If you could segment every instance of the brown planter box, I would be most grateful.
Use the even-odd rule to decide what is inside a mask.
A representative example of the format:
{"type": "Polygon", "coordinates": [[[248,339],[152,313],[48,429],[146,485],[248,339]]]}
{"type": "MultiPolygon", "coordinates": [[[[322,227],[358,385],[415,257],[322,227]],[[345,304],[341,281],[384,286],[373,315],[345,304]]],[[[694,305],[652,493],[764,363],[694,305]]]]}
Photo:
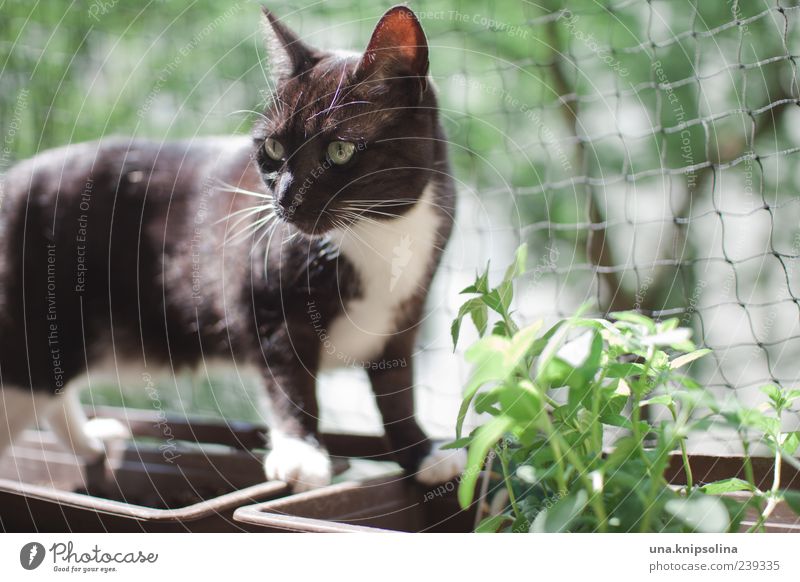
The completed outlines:
{"type": "Polygon", "coordinates": [[[173,451],[177,456],[171,463],[166,461],[158,444],[146,443],[131,444],[122,450],[111,452],[108,462],[93,466],[82,466],[72,454],[67,454],[48,432],[31,431],[0,462],[0,531],[84,532],[115,531],[133,532],[214,531],[240,531],[248,529],[232,520],[233,511],[244,504],[268,500],[289,493],[288,487],[282,482],[264,483],[260,458],[248,452],[223,449],[190,449],[183,447],[173,451]]]}
{"type": "MultiPolygon", "coordinates": [[[[262,461],[266,427],[251,424],[167,418],[173,441],[165,443],[162,433],[164,419],[150,412],[110,409],[98,411],[100,416],[124,418],[139,440],[118,451],[111,451],[107,462],[91,467],[82,466],[59,446],[48,432],[31,431],[0,463],[0,531],[83,532],[125,531],[172,532],[294,531],[298,532],[387,531],[426,532],[468,532],[474,528],[477,508],[461,511],[455,497],[456,483],[428,488],[400,475],[360,482],[348,482],[302,494],[288,496],[289,490],[282,482],[263,483],[262,461]],[[170,461],[163,455],[166,443],[171,447],[170,461]]],[[[385,461],[387,448],[382,438],[345,435],[325,435],[326,445],[340,468],[351,456],[385,461]]],[[[693,456],[690,461],[697,484],[742,475],[743,470],[740,458],[693,456]]],[[[778,507],[767,525],[767,531],[800,532],[800,520],[787,507],[778,507]]],[[[756,457],[753,462],[757,482],[764,488],[770,483],[772,460],[756,457]]],[[[800,488],[800,476],[792,467],[785,466],[782,487],[800,488]]],[[[680,458],[675,458],[668,477],[676,484],[685,483],[680,458]]]]}
{"type": "Polygon", "coordinates": [[[455,496],[457,485],[453,482],[431,488],[425,487],[402,475],[397,475],[361,482],[343,483],[239,509],[233,515],[235,521],[252,526],[261,526],[265,531],[330,533],[343,532],[469,532],[475,527],[475,505],[466,511],[461,511],[455,496]]]}
{"type": "MultiPolygon", "coordinates": [[[[345,483],[314,491],[282,498],[239,509],[234,513],[234,520],[253,526],[262,526],[266,531],[331,533],[338,532],[473,532],[476,518],[477,502],[467,511],[461,511],[456,499],[457,486],[454,482],[433,488],[425,488],[408,479],[399,476],[378,479],[360,483],[345,483]]],[[[694,478],[698,484],[743,475],[742,459],[735,457],[693,456],[690,461],[694,478]]],[[[800,533],[800,519],[784,504],[779,504],[766,525],[767,532],[800,533]]],[[[755,458],[753,462],[757,483],[763,487],[770,483],[772,467],[771,459],[755,458]]],[[[677,455],[671,464],[669,478],[676,484],[685,483],[681,459],[677,455]]],[[[784,487],[800,488],[800,476],[792,468],[784,468],[784,487]]],[[[743,532],[755,523],[755,515],[742,523],[743,532]]]]}
{"type": "MultiPolygon", "coordinates": [[[[151,412],[119,409],[100,409],[98,416],[124,419],[137,440],[110,452],[107,460],[95,466],[85,466],[63,448],[49,431],[28,431],[9,453],[0,458],[0,531],[13,532],[35,531],[52,532],[150,531],[158,532],[187,531],[247,531],[261,529],[236,522],[231,518],[236,508],[288,495],[290,489],[282,482],[264,483],[263,451],[266,441],[266,427],[251,424],[161,417],[151,412]],[[165,442],[162,431],[165,424],[169,426],[171,441],[165,442]]],[[[382,439],[330,435],[331,449],[381,459],[382,439]]],[[[333,463],[341,470],[346,463],[338,456],[333,463]]]]}

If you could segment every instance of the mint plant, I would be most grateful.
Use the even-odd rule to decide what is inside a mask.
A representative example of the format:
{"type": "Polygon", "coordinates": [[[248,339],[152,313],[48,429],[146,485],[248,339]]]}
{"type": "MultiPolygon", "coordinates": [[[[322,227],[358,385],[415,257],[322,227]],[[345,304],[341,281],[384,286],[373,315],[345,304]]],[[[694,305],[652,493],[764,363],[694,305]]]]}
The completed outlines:
{"type": "Polygon", "coordinates": [[[548,532],[685,532],[738,531],[747,512],[758,516],[750,531],[761,531],[776,505],[783,501],[800,514],[800,493],[781,489],[781,464],[798,462],[793,456],[800,445],[800,433],[781,433],[781,416],[800,396],[799,390],[785,392],[773,385],[762,388],[770,400],[766,412],[720,401],[683,371],[693,362],[711,351],[694,347],[689,329],[680,328],[678,319],[655,321],[636,312],[613,313],[612,321],[575,315],[545,330],[541,321],[520,327],[513,310],[514,280],[525,272],[527,249],[522,245],[498,286],[489,286],[489,268],[461,293],[471,296],[461,307],[452,327],[453,343],[457,344],[464,321],[469,317],[482,337],[467,349],[465,358],[474,366],[458,416],[456,439],[449,448],[468,448],[468,465],[459,486],[458,498],[465,509],[473,502],[478,481],[498,471],[502,498],[492,503],[496,511],[481,521],[477,531],[548,532]],[[733,478],[711,483],[695,483],[686,446],[689,434],[722,426],[734,427],[744,451],[745,480],[733,478]],[[770,448],[775,462],[772,486],[764,492],[755,483],[750,453],[758,442],[770,448]],[[674,487],[665,476],[673,456],[680,456],[687,483],[674,487]],[[468,435],[463,435],[464,421],[470,410],[486,415],[487,419],[468,435]],[[643,413],[646,408],[663,411],[658,421],[643,413]]]}

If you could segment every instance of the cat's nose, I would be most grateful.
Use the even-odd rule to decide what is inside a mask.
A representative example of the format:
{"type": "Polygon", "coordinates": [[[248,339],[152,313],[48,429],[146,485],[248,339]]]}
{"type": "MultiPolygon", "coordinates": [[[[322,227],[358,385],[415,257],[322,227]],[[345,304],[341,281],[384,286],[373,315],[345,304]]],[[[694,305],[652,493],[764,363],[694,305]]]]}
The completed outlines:
{"type": "Polygon", "coordinates": [[[274,198],[282,209],[288,213],[293,211],[297,204],[292,187],[293,177],[290,172],[281,172],[274,185],[274,198]]]}

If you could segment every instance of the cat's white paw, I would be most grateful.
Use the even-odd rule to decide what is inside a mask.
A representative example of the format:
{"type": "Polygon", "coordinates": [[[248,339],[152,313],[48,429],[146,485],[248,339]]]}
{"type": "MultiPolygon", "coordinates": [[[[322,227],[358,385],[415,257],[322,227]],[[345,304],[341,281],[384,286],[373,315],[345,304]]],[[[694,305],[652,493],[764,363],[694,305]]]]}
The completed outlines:
{"type": "Polygon", "coordinates": [[[95,418],[88,421],[84,426],[84,431],[89,437],[105,443],[127,440],[132,438],[129,428],[119,420],[106,418],[95,418]]]}
{"type": "Polygon", "coordinates": [[[88,460],[95,460],[105,455],[108,447],[112,444],[125,441],[132,438],[129,428],[117,419],[95,418],[87,421],[82,427],[83,439],[75,439],[72,444],[74,451],[88,460]]]}
{"type": "Polygon", "coordinates": [[[446,450],[442,450],[437,448],[423,459],[415,476],[416,480],[423,484],[431,486],[446,482],[460,475],[466,466],[466,451],[462,449],[446,450]]]}
{"type": "Polygon", "coordinates": [[[291,485],[294,491],[299,492],[314,489],[330,484],[332,476],[332,465],[328,454],[323,450],[299,439],[273,433],[271,437],[272,447],[265,460],[265,471],[268,480],[278,480],[283,481],[291,485]]]}

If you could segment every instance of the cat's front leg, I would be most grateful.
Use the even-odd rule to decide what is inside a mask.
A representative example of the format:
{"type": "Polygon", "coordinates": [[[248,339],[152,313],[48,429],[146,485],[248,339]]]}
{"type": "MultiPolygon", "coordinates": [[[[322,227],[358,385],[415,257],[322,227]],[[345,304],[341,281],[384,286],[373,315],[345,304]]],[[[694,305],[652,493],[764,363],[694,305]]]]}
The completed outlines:
{"type": "Polygon", "coordinates": [[[399,333],[388,342],[381,357],[369,363],[368,373],[378,408],[382,416],[386,436],[393,453],[399,464],[420,482],[429,485],[443,483],[461,474],[467,460],[462,450],[440,450],[437,443],[431,441],[419,425],[415,417],[414,381],[412,356],[413,352],[413,333],[399,333]]]}
{"type": "MultiPolygon", "coordinates": [[[[295,354],[284,354],[267,355],[267,365],[264,371],[264,377],[270,402],[268,417],[270,430],[270,450],[265,459],[265,472],[268,480],[279,480],[289,483],[295,491],[305,491],[330,484],[332,476],[332,465],[329,455],[318,439],[319,409],[316,394],[316,362],[313,358],[300,360],[295,354]]],[[[291,347],[286,346],[286,351],[292,352],[291,347]]]]}

